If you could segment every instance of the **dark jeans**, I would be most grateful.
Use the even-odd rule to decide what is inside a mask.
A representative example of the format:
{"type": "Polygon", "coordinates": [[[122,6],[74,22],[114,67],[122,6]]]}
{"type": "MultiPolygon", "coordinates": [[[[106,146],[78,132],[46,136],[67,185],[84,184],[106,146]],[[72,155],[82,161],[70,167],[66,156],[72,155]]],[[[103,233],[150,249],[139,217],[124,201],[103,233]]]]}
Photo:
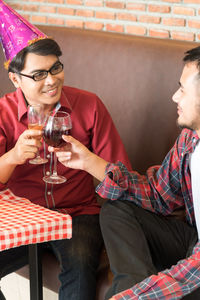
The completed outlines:
{"type": "MultiPolygon", "coordinates": [[[[196,229],[179,220],[172,218],[160,216],[138,207],[130,201],[112,201],[108,200],[102,207],[100,217],[100,224],[112,271],[114,276],[112,285],[106,296],[107,299],[121,291],[125,290],[133,286],[147,277],[164,269],[169,268],[180,260],[190,255],[194,246],[197,241],[197,233],[196,229]]],[[[199,295],[192,298],[192,294],[183,298],[185,299],[200,299],[200,291],[197,290],[199,295]]]]}
{"type": "MultiPolygon", "coordinates": [[[[81,215],[73,218],[73,225],[72,239],[68,240],[59,240],[42,244],[44,248],[51,248],[61,265],[61,273],[59,274],[59,278],[61,285],[59,292],[59,300],[82,300],[95,299],[96,287],[96,272],[99,262],[100,253],[103,243],[99,223],[99,215],[81,215]]],[[[15,248],[1,252],[0,253],[0,278],[18,269],[28,263],[28,250],[26,246],[15,248]]],[[[0,292],[0,300],[6,300],[0,292]]]]}

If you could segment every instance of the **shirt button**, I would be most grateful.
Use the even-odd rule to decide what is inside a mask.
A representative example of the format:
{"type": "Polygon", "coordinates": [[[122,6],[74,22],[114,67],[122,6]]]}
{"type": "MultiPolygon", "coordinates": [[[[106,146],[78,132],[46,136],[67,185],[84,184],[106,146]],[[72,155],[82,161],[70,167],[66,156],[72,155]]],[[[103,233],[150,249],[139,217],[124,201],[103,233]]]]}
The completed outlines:
{"type": "Polygon", "coordinates": [[[48,153],[47,158],[50,158],[50,154],[49,155],[48,153]]]}
{"type": "Polygon", "coordinates": [[[46,174],[47,176],[51,174],[50,173],[49,171],[46,171],[46,174]]]}
{"type": "Polygon", "coordinates": [[[49,195],[51,195],[51,192],[49,191],[46,193],[49,195]]]}

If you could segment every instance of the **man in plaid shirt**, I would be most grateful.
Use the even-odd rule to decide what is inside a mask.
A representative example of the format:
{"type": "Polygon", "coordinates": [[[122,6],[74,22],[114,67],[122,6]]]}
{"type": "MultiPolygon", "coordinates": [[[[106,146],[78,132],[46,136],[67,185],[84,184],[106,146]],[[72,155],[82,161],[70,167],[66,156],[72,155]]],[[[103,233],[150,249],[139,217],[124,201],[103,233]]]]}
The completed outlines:
{"type": "Polygon", "coordinates": [[[114,278],[110,289],[105,299],[120,300],[173,299],[200,299],[200,212],[199,208],[200,190],[198,180],[200,180],[200,147],[199,139],[200,135],[200,46],[187,52],[184,59],[185,65],[179,82],[180,86],[172,98],[177,105],[178,113],[178,124],[183,130],[170,151],[161,165],[149,168],[145,176],[141,175],[134,171],[130,173],[122,163],[113,164],[109,163],[92,153],[76,140],[69,136],[63,137],[68,143],[62,151],[57,153],[58,158],[65,166],[73,168],[80,168],[90,173],[101,181],[96,191],[103,197],[109,199],[101,209],[101,226],[114,278]],[[184,211],[184,221],[170,216],[172,214],[180,209],[184,211]]]}

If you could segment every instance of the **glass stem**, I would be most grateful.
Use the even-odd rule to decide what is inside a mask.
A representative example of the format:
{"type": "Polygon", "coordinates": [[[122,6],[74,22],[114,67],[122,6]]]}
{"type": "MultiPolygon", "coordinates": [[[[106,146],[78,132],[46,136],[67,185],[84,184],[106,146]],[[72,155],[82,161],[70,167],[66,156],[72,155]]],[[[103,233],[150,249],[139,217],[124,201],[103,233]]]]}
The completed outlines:
{"type": "Polygon", "coordinates": [[[57,176],[57,159],[56,152],[54,152],[54,165],[53,172],[53,176],[57,176]]]}
{"type": "Polygon", "coordinates": [[[39,149],[37,151],[36,158],[40,158],[39,149]]]}

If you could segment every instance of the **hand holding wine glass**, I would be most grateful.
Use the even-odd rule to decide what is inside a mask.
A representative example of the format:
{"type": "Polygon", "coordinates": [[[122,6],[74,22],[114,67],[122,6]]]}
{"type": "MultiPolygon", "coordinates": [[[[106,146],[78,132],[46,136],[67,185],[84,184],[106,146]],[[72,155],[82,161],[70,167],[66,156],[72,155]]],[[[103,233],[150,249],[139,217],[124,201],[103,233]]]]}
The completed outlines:
{"type": "MultiPolygon", "coordinates": [[[[63,135],[67,135],[72,126],[70,115],[66,112],[62,111],[58,111],[58,112],[50,114],[46,122],[43,132],[43,136],[45,141],[49,146],[54,146],[52,147],[58,148],[62,147],[65,143],[65,142],[62,138],[63,135]]],[[[54,166],[53,173],[52,175],[43,177],[43,180],[48,183],[57,184],[63,183],[67,180],[66,177],[58,175],[57,172],[57,157],[55,151],[54,154],[54,166]]]]}
{"type": "Polygon", "coordinates": [[[51,153],[55,151],[58,159],[64,166],[70,168],[83,170],[87,172],[100,181],[104,180],[106,168],[108,162],[94,153],[90,151],[87,147],[77,140],[71,136],[69,135],[63,135],[63,140],[67,143],[57,151],[57,150],[50,146],[49,145],[48,149],[51,153]]]}
{"type": "MultiPolygon", "coordinates": [[[[33,105],[29,105],[28,108],[28,128],[30,129],[37,130],[41,130],[42,132],[46,118],[43,105],[41,104],[35,104],[33,105]]],[[[39,150],[38,150],[36,158],[29,160],[29,163],[32,164],[43,164],[49,161],[48,160],[48,159],[40,157],[39,150]]],[[[42,136],[38,136],[34,138],[41,139],[42,136]]]]}

